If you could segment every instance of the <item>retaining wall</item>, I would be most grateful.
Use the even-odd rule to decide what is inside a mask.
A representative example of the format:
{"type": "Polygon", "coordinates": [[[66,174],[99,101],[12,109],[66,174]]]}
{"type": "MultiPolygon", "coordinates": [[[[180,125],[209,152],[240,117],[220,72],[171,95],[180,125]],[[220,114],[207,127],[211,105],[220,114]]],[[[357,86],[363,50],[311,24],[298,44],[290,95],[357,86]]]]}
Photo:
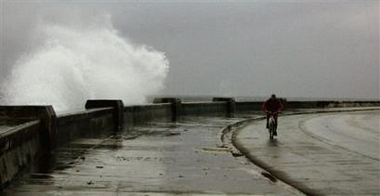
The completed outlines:
{"type": "Polygon", "coordinates": [[[313,108],[327,108],[346,107],[362,107],[379,106],[380,102],[378,101],[290,101],[284,103],[285,109],[294,109],[313,108]]]}
{"type": "Polygon", "coordinates": [[[40,133],[40,121],[36,120],[21,124],[10,131],[0,134],[0,188],[2,189],[21,171],[39,154],[41,154],[42,145],[43,137],[40,133]]]}
{"type": "MultiPolygon", "coordinates": [[[[232,98],[214,98],[212,102],[202,102],[182,103],[178,98],[162,98],[154,100],[155,104],[128,106],[124,107],[122,101],[118,100],[89,100],[86,104],[85,111],[57,116],[51,106],[0,106],[0,123],[16,122],[19,126],[14,126],[13,128],[2,132],[0,124],[0,189],[2,189],[24,168],[40,155],[77,138],[86,137],[93,135],[110,134],[123,130],[127,130],[136,125],[154,121],[176,121],[182,116],[196,116],[207,115],[232,117],[235,113],[242,112],[261,110],[262,102],[237,102],[232,98]]],[[[341,102],[333,101],[295,101],[287,102],[284,98],[284,104],[287,109],[318,108],[380,106],[380,101],[345,101],[341,102]]]]}
{"type": "Polygon", "coordinates": [[[130,128],[134,126],[135,125],[141,124],[152,121],[171,121],[172,119],[173,112],[172,108],[172,104],[168,103],[163,103],[165,104],[152,104],[148,105],[132,106],[128,106],[124,108],[124,124],[126,128],[130,128]]]}
{"type": "Polygon", "coordinates": [[[0,130],[0,189],[2,189],[22,170],[27,167],[30,162],[37,157],[45,152],[52,150],[55,146],[56,132],[56,118],[54,110],[51,106],[0,106],[0,118],[2,122],[11,123],[12,126],[5,129],[4,128],[0,130]]]}
{"type": "Polygon", "coordinates": [[[87,137],[92,135],[96,135],[104,133],[112,133],[115,129],[114,113],[114,108],[102,108],[98,109],[91,109],[73,114],[62,115],[57,117],[57,134],[56,145],[61,146],[67,142],[71,141],[77,138],[83,137],[87,137]]]}
{"type": "Polygon", "coordinates": [[[206,115],[225,115],[227,110],[227,104],[222,102],[212,102],[210,103],[182,103],[181,106],[179,113],[180,116],[187,116],[206,115]]]}
{"type": "Polygon", "coordinates": [[[263,102],[236,102],[236,110],[237,112],[241,112],[255,110],[261,110],[263,102]]]}

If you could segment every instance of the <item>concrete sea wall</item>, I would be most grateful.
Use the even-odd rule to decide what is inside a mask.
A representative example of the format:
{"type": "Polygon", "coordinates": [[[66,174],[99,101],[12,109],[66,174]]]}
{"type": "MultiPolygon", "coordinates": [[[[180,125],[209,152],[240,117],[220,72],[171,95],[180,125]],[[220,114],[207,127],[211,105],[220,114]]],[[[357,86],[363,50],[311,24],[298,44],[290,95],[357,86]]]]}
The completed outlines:
{"type": "Polygon", "coordinates": [[[73,114],[62,115],[57,117],[57,124],[56,128],[57,132],[56,138],[54,146],[60,146],[64,144],[77,138],[89,136],[99,134],[106,132],[111,132],[115,129],[115,125],[113,112],[114,112],[113,108],[102,108],[98,109],[91,109],[73,114]]]}
{"type": "Polygon", "coordinates": [[[157,104],[142,105],[136,106],[128,106],[124,108],[124,126],[127,127],[132,127],[135,125],[141,124],[146,122],[155,121],[171,121],[172,119],[172,104],[168,103],[161,103],[157,104]]]}
{"type": "Polygon", "coordinates": [[[56,132],[56,116],[52,106],[0,106],[0,117],[2,124],[0,131],[0,188],[3,188],[7,184],[23,169],[36,157],[53,149],[53,141],[55,140],[56,132]]]}
{"type": "MultiPolygon", "coordinates": [[[[23,169],[27,168],[29,164],[43,154],[51,152],[55,148],[63,145],[77,138],[86,137],[91,137],[92,135],[111,134],[131,128],[136,125],[154,121],[176,121],[182,117],[189,116],[218,116],[233,117],[235,113],[261,110],[262,102],[237,102],[232,98],[222,98],[213,98],[211,102],[186,102],[182,103],[180,99],[176,98],[163,98],[155,99],[153,104],[129,106],[124,106],[122,101],[118,100],[88,100],[85,106],[85,110],[70,114],[66,114],[57,116],[52,107],[53,106],[0,106],[0,189],[4,189],[23,169]]],[[[287,109],[320,108],[343,107],[355,107],[380,106],[380,101],[353,101],[349,102],[327,101],[297,101],[287,102],[284,99],[284,104],[287,109]]]]}

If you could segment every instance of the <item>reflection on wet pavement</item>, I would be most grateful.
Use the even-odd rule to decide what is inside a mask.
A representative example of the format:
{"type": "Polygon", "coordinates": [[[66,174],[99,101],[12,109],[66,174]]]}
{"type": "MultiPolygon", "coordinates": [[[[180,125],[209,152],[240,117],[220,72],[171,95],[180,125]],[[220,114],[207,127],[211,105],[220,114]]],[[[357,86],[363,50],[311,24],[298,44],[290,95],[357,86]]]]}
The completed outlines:
{"type": "Polygon", "coordinates": [[[105,135],[101,137],[80,139],[72,142],[68,145],[58,149],[49,156],[45,157],[32,166],[31,171],[24,174],[5,191],[4,195],[119,195],[222,195],[226,194],[233,195],[264,195],[273,194],[290,195],[299,194],[299,192],[288,187],[280,186],[261,170],[249,162],[243,157],[233,157],[229,149],[220,147],[220,132],[222,128],[241,119],[236,119],[202,117],[183,119],[177,123],[153,123],[137,127],[130,131],[115,135],[105,135]]]}

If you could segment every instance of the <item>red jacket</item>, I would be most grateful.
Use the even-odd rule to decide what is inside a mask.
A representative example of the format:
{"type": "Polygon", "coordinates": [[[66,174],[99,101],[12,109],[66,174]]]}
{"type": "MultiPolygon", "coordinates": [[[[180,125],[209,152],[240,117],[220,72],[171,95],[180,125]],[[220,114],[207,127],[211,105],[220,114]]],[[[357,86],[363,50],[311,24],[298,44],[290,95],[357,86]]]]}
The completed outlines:
{"type": "Polygon", "coordinates": [[[279,111],[283,109],[283,105],[279,99],[268,99],[267,102],[266,100],[262,106],[262,108],[264,111],[268,111],[275,112],[279,111]]]}

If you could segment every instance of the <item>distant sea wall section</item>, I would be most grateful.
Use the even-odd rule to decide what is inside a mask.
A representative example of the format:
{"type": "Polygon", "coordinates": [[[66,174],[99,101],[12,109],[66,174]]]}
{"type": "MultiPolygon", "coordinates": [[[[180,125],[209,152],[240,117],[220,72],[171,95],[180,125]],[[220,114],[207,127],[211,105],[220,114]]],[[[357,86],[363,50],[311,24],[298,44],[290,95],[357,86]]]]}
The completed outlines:
{"type": "MultiPolygon", "coordinates": [[[[0,190],[5,188],[20,172],[28,168],[28,165],[42,155],[50,152],[56,148],[75,139],[83,137],[91,137],[91,135],[110,134],[114,134],[123,131],[127,131],[135,126],[154,121],[178,121],[181,117],[192,116],[219,116],[232,117],[238,113],[261,110],[262,102],[238,102],[233,98],[217,97],[208,102],[183,102],[177,98],[156,98],[152,104],[129,106],[125,106],[121,100],[88,100],[83,111],[70,114],[56,115],[52,106],[0,106],[0,190]]],[[[369,107],[380,106],[380,101],[289,101],[283,100],[285,108],[289,110],[294,109],[319,108],[369,107]]]]}

